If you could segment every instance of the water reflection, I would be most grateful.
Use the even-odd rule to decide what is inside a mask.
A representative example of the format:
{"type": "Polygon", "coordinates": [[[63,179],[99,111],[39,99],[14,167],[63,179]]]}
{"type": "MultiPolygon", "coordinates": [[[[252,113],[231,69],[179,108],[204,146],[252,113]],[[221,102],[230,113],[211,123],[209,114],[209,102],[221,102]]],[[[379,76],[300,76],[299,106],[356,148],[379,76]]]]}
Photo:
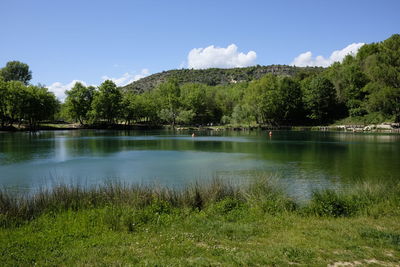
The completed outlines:
{"type": "Polygon", "coordinates": [[[334,188],[344,184],[349,184],[358,179],[399,179],[400,167],[400,135],[390,135],[319,132],[299,132],[277,131],[270,138],[266,132],[257,131],[247,132],[209,132],[199,133],[197,138],[192,138],[189,133],[177,133],[165,131],[107,131],[78,130],[74,131],[46,131],[34,133],[0,133],[0,184],[4,186],[17,186],[30,188],[60,180],[66,182],[71,180],[82,181],[89,184],[96,184],[107,179],[118,179],[129,182],[148,182],[155,181],[172,186],[181,186],[197,180],[217,175],[224,177],[239,177],[247,179],[248,175],[243,174],[254,171],[272,174],[279,174],[281,183],[294,195],[303,195],[315,188],[326,187],[334,188]]]}

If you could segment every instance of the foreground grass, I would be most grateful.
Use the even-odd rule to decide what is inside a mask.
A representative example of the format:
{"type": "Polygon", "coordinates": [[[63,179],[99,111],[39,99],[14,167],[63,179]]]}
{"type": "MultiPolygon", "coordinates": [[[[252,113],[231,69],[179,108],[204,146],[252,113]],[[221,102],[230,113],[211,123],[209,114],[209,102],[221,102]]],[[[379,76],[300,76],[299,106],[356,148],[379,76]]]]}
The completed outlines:
{"type": "Polygon", "coordinates": [[[51,192],[45,192],[29,198],[13,197],[5,192],[0,193],[1,226],[0,231],[0,261],[4,266],[27,265],[150,265],[181,266],[194,265],[198,266],[223,265],[326,265],[340,262],[396,266],[400,260],[400,214],[399,185],[363,185],[351,192],[341,193],[326,191],[315,193],[312,200],[305,206],[298,206],[266,180],[242,189],[215,180],[212,184],[203,186],[198,185],[179,191],[148,187],[129,187],[115,185],[94,189],[85,189],[77,187],[61,187],[51,192]]]}

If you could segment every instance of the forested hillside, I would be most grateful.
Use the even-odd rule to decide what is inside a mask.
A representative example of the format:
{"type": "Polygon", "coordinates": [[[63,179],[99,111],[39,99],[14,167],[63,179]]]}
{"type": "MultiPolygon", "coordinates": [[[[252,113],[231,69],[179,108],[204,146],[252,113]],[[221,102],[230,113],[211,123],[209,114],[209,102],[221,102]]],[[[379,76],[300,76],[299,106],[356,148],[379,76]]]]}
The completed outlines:
{"type": "Polygon", "coordinates": [[[155,88],[159,85],[171,79],[176,80],[179,84],[192,83],[198,83],[212,86],[219,85],[224,85],[241,82],[246,82],[258,79],[267,74],[271,74],[285,76],[294,76],[296,73],[303,72],[315,73],[320,72],[324,69],[320,67],[298,67],[283,65],[260,66],[258,65],[250,67],[225,69],[218,68],[202,69],[191,69],[171,70],[158,73],[149,76],[141,79],[123,87],[122,90],[127,91],[144,92],[155,88]]]}

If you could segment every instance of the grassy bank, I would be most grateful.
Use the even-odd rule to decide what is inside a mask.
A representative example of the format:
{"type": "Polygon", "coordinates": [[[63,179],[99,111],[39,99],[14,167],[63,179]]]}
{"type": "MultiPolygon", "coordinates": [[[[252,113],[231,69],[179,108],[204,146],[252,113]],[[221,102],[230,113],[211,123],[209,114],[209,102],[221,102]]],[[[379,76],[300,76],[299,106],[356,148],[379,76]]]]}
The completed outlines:
{"type": "Polygon", "coordinates": [[[314,265],[326,265],[341,262],[369,264],[396,264],[400,259],[400,184],[361,184],[346,192],[322,191],[316,192],[308,203],[301,205],[293,201],[267,179],[259,179],[250,185],[239,187],[216,180],[208,184],[197,184],[182,190],[174,190],[160,187],[132,186],[113,184],[95,188],[60,186],[51,191],[43,191],[32,196],[16,196],[4,191],[0,192],[0,261],[5,265],[119,265],[204,265],[287,265],[291,264],[314,265]]]}

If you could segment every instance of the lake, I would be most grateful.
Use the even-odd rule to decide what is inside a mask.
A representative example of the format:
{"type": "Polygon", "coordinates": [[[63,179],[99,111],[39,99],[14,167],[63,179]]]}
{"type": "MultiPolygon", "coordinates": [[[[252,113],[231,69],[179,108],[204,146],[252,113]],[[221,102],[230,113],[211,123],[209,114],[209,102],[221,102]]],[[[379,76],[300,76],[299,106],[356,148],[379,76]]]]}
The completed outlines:
{"type": "Polygon", "coordinates": [[[274,131],[271,137],[264,131],[238,132],[231,131],[219,132],[199,132],[193,139],[190,132],[152,131],[70,130],[72,131],[50,131],[7,133],[0,133],[0,186],[17,191],[28,191],[61,183],[80,184],[86,186],[102,184],[111,181],[118,181],[130,183],[157,184],[178,188],[192,183],[217,177],[240,183],[245,182],[256,176],[266,174],[274,177],[288,193],[297,198],[307,198],[313,190],[323,188],[340,188],[364,180],[382,181],[390,179],[400,179],[400,135],[333,132],[289,131],[274,131]]]}

